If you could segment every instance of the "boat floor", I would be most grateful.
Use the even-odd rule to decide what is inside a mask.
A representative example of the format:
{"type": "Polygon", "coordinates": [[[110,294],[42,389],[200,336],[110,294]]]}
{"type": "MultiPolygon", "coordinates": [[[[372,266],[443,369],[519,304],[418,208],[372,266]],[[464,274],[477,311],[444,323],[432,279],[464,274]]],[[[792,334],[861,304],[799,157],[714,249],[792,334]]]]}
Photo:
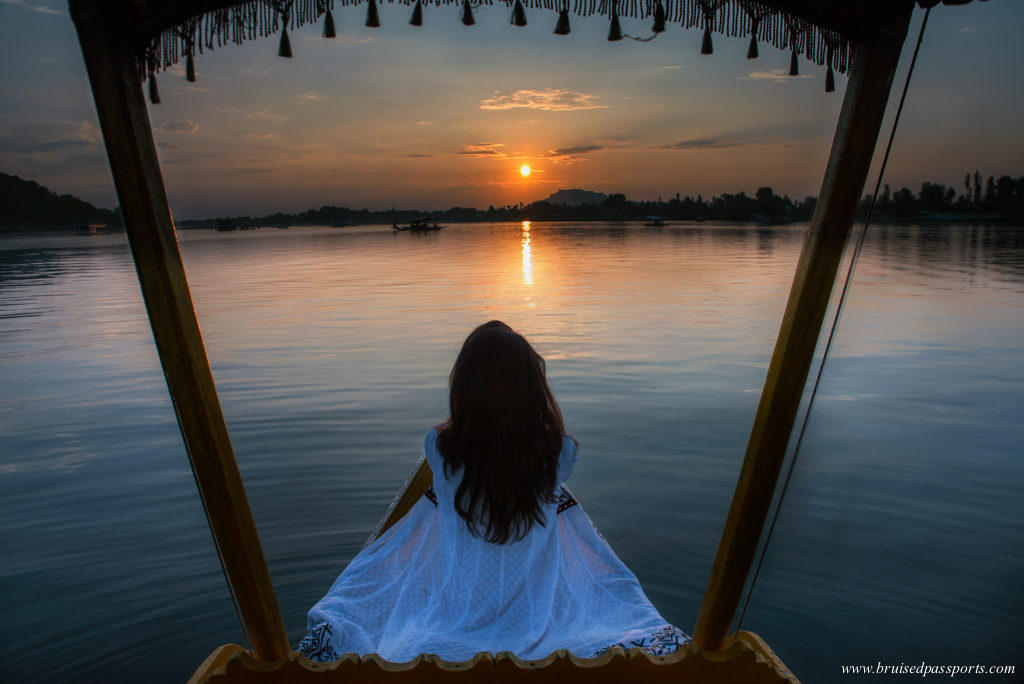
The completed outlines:
{"type": "Polygon", "coordinates": [[[756,634],[740,631],[731,646],[720,651],[703,651],[691,642],[669,656],[652,656],[639,647],[626,651],[617,646],[598,658],[578,658],[564,649],[539,660],[522,660],[510,653],[480,653],[468,661],[449,662],[432,655],[422,655],[406,663],[390,663],[373,654],[362,656],[350,652],[331,663],[312,662],[299,652],[293,652],[285,659],[269,662],[258,661],[252,654],[237,644],[224,645],[212,653],[189,680],[189,684],[305,683],[401,681],[406,682],[435,682],[496,683],[521,681],[525,675],[535,682],[585,682],[592,684],[627,682],[645,683],[756,684],[780,683],[799,684],[799,680],[790,672],[776,655],[756,634]]]}

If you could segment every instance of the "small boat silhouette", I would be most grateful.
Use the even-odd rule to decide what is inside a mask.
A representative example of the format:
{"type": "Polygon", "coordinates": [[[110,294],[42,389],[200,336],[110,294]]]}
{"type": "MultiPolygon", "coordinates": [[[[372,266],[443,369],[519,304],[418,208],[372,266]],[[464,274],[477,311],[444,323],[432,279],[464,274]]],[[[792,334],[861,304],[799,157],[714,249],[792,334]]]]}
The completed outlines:
{"type": "Polygon", "coordinates": [[[393,229],[396,231],[422,232],[431,231],[437,231],[446,227],[435,222],[431,223],[429,219],[419,219],[403,225],[393,224],[393,229]]]}

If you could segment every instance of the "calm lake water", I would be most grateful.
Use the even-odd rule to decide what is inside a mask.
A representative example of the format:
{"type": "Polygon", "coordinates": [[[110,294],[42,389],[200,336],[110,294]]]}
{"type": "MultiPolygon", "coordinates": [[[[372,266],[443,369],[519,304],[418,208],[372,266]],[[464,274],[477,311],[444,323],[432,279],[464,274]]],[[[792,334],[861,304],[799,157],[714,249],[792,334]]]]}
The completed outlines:
{"type": "MultiPolygon", "coordinates": [[[[304,634],[305,614],[361,546],[417,459],[425,431],[446,416],[446,376],[465,335],[477,324],[498,317],[526,334],[547,359],[550,379],[584,455],[569,485],[668,621],[692,631],[740,464],[805,228],[736,225],[536,224],[454,225],[435,235],[395,234],[387,227],[265,229],[249,232],[186,231],[181,245],[220,395],[292,644],[304,634]]],[[[839,681],[842,664],[1016,664],[1018,674],[977,679],[1021,682],[1024,604],[1024,228],[971,226],[874,227],[863,253],[778,524],[742,627],[759,633],[805,683],[839,681]]],[[[0,236],[0,590],[0,677],[5,681],[183,682],[217,644],[243,640],[208,531],[159,366],[125,237],[0,236]]]]}

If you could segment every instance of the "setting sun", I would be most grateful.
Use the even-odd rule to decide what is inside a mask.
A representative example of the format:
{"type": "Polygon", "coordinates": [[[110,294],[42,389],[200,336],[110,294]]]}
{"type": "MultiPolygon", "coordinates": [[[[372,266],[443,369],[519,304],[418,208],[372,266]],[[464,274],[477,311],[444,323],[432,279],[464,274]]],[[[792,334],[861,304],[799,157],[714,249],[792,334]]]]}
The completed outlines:
{"type": "Polygon", "coordinates": [[[525,177],[529,176],[531,172],[531,168],[527,165],[523,165],[520,170],[521,175],[525,177]]]}

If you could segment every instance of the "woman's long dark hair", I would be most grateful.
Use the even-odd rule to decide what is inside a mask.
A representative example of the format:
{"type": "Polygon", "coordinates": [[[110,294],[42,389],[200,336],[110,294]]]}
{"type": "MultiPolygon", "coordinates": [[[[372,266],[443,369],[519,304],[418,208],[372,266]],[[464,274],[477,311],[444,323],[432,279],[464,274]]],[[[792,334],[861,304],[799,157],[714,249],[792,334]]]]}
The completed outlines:
{"type": "Polygon", "coordinates": [[[535,523],[544,524],[542,503],[553,501],[564,428],[561,412],[546,380],[544,360],[522,336],[500,321],[491,321],[476,328],[467,338],[458,356],[450,376],[450,417],[439,429],[437,447],[443,457],[446,473],[463,469],[462,479],[455,495],[455,508],[472,532],[490,542],[501,544],[522,539],[535,523]]]}

